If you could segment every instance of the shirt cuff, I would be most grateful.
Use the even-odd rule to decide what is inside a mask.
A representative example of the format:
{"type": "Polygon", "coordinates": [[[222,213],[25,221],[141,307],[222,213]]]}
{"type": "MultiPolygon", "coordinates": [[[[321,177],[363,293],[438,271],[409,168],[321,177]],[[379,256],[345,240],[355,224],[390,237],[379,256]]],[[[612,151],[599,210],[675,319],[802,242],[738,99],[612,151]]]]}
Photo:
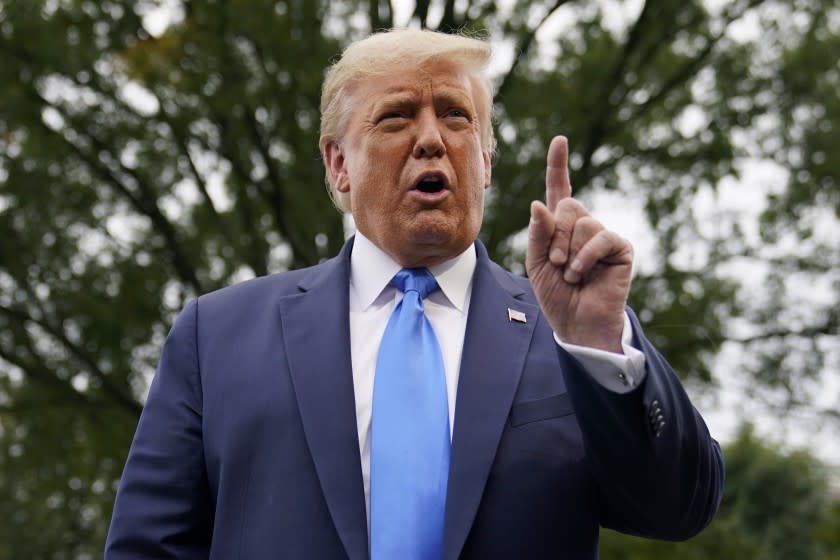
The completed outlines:
{"type": "Polygon", "coordinates": [[[554,332],[554,338],[558,345],[577,359],[588,373],[603,387],[617,393],[626,393],[642,382],[646,374],[644,353],[632,346],[632,326],[628,316],[625,312],[622,336],[622,354],[597,349],[564,342],[554,332]]]}

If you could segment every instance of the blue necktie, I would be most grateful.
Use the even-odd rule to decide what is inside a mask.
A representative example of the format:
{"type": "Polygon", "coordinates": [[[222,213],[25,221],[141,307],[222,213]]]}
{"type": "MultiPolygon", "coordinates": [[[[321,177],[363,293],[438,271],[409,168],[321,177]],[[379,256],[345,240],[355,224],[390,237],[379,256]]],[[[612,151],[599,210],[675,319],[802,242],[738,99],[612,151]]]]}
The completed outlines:
{"type": "Polygon", "coordinates": [[[381,342],[376,368],[372,409],[371,469],[371,560],[439,560],[443,554],[443,533],[450,451],[450,437],[447,393],[442,355],[432,327],[424,312],[423,297],[439,288],[436,281],[427,269],[402,269],[390,282],[405,294],[391,316],[381,342]]]}

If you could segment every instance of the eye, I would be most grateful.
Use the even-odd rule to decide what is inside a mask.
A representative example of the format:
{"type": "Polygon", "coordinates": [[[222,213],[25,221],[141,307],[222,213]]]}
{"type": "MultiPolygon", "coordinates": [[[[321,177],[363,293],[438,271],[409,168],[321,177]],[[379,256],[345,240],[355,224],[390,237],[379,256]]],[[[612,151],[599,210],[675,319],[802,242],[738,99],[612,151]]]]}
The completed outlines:
{"type": "Polygon", "coordinates": [[[445,117],[460,118],[469,120],[470,116],[465,110],[458,108],[452,108],[447,110],[444,115],[445,117]]]}
{"type": "Polygon", "coordinates": [[[389,111],[381,114],[377,120],[380,122],[387,120],[391,120],[395,119],[406,118],[406,116],[404,113],[395,111],[389,111]]]}

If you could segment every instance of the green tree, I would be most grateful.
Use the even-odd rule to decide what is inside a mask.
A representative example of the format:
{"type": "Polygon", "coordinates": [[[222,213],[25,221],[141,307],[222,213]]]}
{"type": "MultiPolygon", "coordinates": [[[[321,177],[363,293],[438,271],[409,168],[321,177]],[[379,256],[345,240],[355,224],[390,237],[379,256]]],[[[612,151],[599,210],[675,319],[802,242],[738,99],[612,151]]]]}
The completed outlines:
{"type": "Polygon", "coordinates": [[[815,528],[814,531],[815,538],[819,544],[820,550],[817,556],[817,560],[840,560],[840,494],[835,487],[832,494],[833,498],[826,513],[815,528]]]}
{"type": "MultiPolygon", "coordinates": [[[[395,23],[397,2],[381,0],[312,1],[308,0],[0,0],[0,325],[0,496],[0,557],[79,558],[98,556],[107,525],[115,486],[165,333],[186,298],[247,278],[311,264],[335,253],[344,239],[344,223],[328,202],[317,145],[319,87],[327,61],[352,39],[395,23]],[[162,4],[173,6],[170,26],[150,29],[162,4]]],[[[618,22],[614,5],[579,1],[422,1],[398,22],[443,30],[485,30],[512,62],[497,72],[497,131],[500,145],[482,236],[493,256],[521,271],[519,233],[527,222],[527,202],[542,195],[544,156],[550,136],[562,131],[571,138],[573,185],[583,198],[609,191],[639,202],[656,239],[654,257],[636,277],[632,301],[655,341],[693,387],[708,385],[720,348],[742,350],[727,372],[749,378],[758,394],[783,395],[779,405],[807,407],[814,378],[838,374],[837,358],[840,243],[823,230],[836,231],[840,207],[837,124],[840,120],[840,71],[831,53],[839,51],[838,0],[647,1],[618,22]],[[745,160],[777,164],[785,176],[764,207],[760,231],[751,233],[735,216],[718,216],[710,223],[697,209],[697,200],[714,195],[739,176],[745,160]],[[743,289],[737,267],[746,262],[764,269],[764,290],[743,289]]]]}
{"type": "Polygon", "coordinates": [[[711,558],[735,558],[747,560],[819,560],[840,557],[840,518],[837,513],[840,503],[839,497],[830,495],[824,467],[809,453],[801,451],[786,454],[763,443],[748,426],[742,429],[738,437],[723,450],[727,461],[727,477],[725,494],[717,517],[704,532],[684,544],[645,540],[604,530],[601,541],[601,557],[605,560],[651,560],[677,558],[689,560],[703,560],[711,558]]]}

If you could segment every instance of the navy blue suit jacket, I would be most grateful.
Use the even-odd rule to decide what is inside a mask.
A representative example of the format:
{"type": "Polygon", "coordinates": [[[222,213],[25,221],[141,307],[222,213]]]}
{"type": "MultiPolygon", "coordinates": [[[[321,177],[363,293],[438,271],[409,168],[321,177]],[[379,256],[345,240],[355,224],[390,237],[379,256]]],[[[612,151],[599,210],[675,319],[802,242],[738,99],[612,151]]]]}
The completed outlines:
{"type": "MultiPolygon", "coordinates": [[[[349,347],[348,288],[351,239],[338,257],[314,267],[253,280],[200,297],[186,305],[169,335],[120,481],[105,558],[322,559],[367,559],[369,551],[349,347]]],[[[476,243],[478,255],[459,378],[445,523],[445,559],[542,558],[584,560],[597,558],[598,525],[656,538],[679,539],[694,535],[712,519],[721,497],[724,475],[721,452],[669,366],[645,338],[633,314],[634,344],[646,354],[647,379],[628,394],[616,394],[601,387],[555,341],[527,280],[512,275],[490,261],[482,244],[476,243]],[[526,313],[527,322],[510,321],[508,308],[526,313]]]]}

